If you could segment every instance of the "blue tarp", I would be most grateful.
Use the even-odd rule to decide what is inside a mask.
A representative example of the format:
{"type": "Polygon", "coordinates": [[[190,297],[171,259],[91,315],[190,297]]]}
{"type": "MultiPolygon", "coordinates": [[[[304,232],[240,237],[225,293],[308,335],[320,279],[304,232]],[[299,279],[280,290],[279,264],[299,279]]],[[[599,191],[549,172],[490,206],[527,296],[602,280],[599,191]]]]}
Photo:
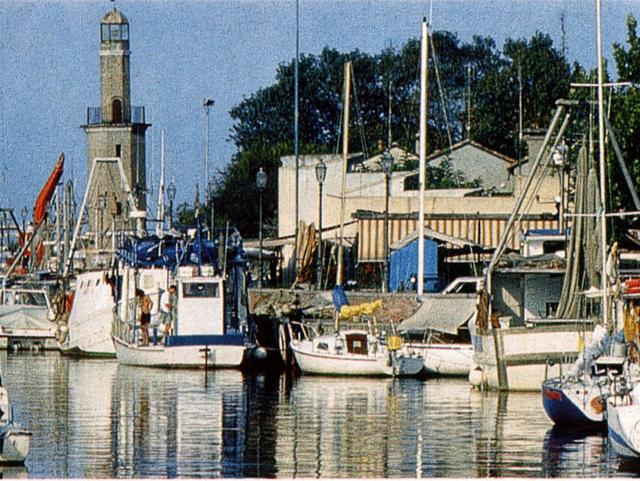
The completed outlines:
{"type": "MultiPolygon", "coordinates": [[[[406,290],[416,290],[418,255],[418,238],[399,249],[392,251],[390,255],[390,265],[389,286],[391,291],[406,290]]],[[[438,292],[443,286],[438,271],[438,246],[436,242],[429,239],[424,239],[424,292],[438,292]]]]}

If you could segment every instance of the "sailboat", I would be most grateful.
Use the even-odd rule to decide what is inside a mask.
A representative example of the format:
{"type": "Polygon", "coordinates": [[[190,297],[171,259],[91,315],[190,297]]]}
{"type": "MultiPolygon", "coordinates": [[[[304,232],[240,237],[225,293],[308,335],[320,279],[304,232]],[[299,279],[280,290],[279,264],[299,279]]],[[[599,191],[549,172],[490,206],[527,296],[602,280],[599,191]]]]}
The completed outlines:
{"type": "MultiPolygon", "coordinates": [[[[339,326],[340,310],[346,311],[348,307],[342,286],[343,268],[342,249],[343,243],[345,190],[347,167],[348,147],[351,62],[346,62],[344,70],[344,104],[343,159],[341,207],[340,240],[337,263],[336,287],[334,291],[334,303],[336,307],[335,320],[335,333],[316,335],[310,339],[292,339],[290,346],[298,366],[303,374],[319,374],[353,376],[414,376],[422,371],[423,363],[421,356],[409,351],[402,344],[400,337],[396,335],[392,324],[392,335],[381,337],[375,328],[371,331],[355,329],[341,330],[339,326]]],[[[371,316],[378,302],[373,305],[361,307],[371,316]]]]}

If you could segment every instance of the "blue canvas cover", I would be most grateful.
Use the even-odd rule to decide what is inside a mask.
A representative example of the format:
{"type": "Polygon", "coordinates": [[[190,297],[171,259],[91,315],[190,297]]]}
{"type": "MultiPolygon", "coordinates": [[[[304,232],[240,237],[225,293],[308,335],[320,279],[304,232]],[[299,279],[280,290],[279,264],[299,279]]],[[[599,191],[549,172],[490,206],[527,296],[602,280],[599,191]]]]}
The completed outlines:
{"type": "MultiPolygon", "coordinates": [[[[390,255],[390,265],[389,286],[391,291],[395,292],[399,290],[416,290],[418,254],[418,238],[399,249],[392,251],[390,255]]],[[[425,292],[437,292],[442,288],[438,272],[438,246],[436,242],[429,239],[424,239],[424,288],[425,292]]]]}

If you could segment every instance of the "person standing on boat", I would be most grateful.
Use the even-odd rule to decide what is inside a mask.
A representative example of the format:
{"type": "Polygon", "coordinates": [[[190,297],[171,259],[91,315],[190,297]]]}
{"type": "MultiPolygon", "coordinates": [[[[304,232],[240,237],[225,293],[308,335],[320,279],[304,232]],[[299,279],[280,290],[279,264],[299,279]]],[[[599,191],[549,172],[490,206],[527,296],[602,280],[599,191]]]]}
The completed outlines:
{"type": "Polygon", "coordinates": [[[174,311],[176,303],[176,294],[177,290],[175,285],[171,285],[167,290],[162,293],[160,301],[161,321],[164,325],[163,333],[165,345],[170,331],[173,326],[174,311]]]}
{"type": "Polygon", "coordinates": [[[148,328],[150,323],[151,317],[151,312],[153,305],[153,303],[149,296],[145,294],[144,290],[138,289],[137,292],[138,301],[140,309],[140,316],[139,320],[141,328],[142,340],[142,345],[148,346],[149,342],[149,337],[148,328]]]}

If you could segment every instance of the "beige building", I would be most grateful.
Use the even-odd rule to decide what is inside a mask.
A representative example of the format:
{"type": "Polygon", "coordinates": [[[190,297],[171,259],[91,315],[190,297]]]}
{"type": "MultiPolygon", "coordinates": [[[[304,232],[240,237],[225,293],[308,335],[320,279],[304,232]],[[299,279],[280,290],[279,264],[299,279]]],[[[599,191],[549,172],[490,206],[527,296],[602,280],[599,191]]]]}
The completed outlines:
{"type": "MultiPolygon", "coordinates": [[[[479,178],[488,188],[472,188],[429,190],[424,193],[427,225],[445,234],[477,241],[487,247],[495,247],[505,224],[525,181],[524,177],[516,172],[517,161],[491,151],[474,142],[459,143],[450,153],[436,153],[429,158],[430,163],[437,165],[448,155],[454,169],[463,171],[468,179],[479,178]]],[[[355,221],[355,212],[364,211],[383,213],[385,208],[385,175],[375,168],[371,159],[360,162],[355,154],[351,159],[346,180],[345,203],[345,236],[352,242],[359,238],[359,252],[370,261],[380,260],[382,236],[380,230],[382,222],[378,215],[355,221]]],[[[301,156],[299,164],[300,221],[318,224],[318,204],[319,188],[314,169],[321,160],[326,164],[327,173],[323,188],[323,223],[324,238],[336,237],[340,219],[342,157],[338,155],[301,156]]],[[[393,173],[390,182],[389,212],[393,220],[390,230],[390,241],[394,242],[417,229],[418,191],[410,189],[408,180],[417,175],[417,170],[393,173]]],[[[560,189],[558,177],[552,173],[543,178],[537,193],[526,200],[530,223],[523,228],[557,228],[557,199],[560,189]]],[[[279,170],[278,217],[279,237],[292,236],[295,231],[295,157],[289,156],[281,159],[282,164],[279,170]]],[[[390,150],[395,159],[407,159],[409,153],[396,147],[390,150]]],[[[516,247],[520,244],[516,235],[510,244],[516,247]]]]}
{"type": "Polygon", "coordinates": [[[88,175],[94,170],[93,182],[90,187],[87,204],[92,230],[96,227],[96,221],[108,227],[113,215],[116,221],[125,219],[131,210],[145,210],[146,171],[145,164],[145,131],[151,126],[145,122],[144,107],[131,106],[130,76],[129,22],[123,14],[114,8],[102,18],[100,28],[100,82],[101,102],[100,107],[88,107],[86,123],[82,126],[87,135],[87,161],[88,175]],[[120,159],[128,188],[133,196],[135,205],[128,205],[126,188],[121,180],[121,176],[115,159],[120,159]],[[98,199],[104,199],[104,212],[98,199]]]}

